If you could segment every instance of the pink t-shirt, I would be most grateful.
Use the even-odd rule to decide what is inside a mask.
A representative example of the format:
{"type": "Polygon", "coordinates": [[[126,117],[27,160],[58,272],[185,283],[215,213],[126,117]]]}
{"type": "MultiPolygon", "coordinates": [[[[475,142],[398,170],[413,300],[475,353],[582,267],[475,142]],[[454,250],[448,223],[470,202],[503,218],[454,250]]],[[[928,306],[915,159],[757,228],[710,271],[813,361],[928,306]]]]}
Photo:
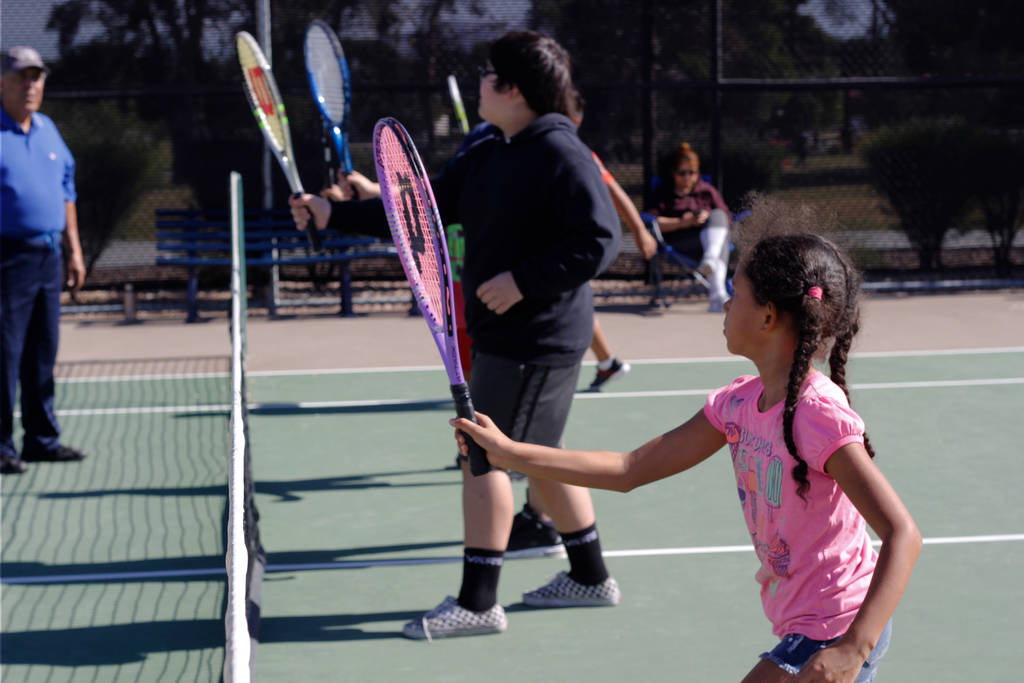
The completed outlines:
{"type": "Polygon", "coordinates": [[[778,637],[794,632],[819,641],[843,635],[861,607],[877,560],[862,516],[824,468],[829,456],[846,444],[863,442],[864,422],[851,408],[842,390],[823,374],[814,370],[801,389],[794,418],[794,437],[800,457],[807,461],[809,486],[806,503],[799,497],[792,470],[796,462],[785,445],[783,433],[783,401],[761,413],[756,405],[764,387],[759,377],[744,376],[711,393],[703,410],[710,423],[725,434],[731,453],[742,508],[761,566],[755,577],[760,584],[763,609],[778,637]]]}

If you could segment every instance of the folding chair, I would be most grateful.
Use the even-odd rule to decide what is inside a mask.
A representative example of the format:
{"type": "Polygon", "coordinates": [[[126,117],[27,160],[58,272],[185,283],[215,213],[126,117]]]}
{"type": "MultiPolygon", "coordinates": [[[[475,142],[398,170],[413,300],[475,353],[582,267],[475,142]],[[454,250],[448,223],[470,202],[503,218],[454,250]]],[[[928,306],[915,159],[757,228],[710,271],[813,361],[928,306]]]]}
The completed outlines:
{"type": "Polygon", "coordinates": [[[711,289],[706,277],[698,269],[699,263],[691,258],[683,254],[666,242],[660,230],[656,217],[644,211],[641,215],[642,220],[655,238],[658,246],[657,254],[649,262],[648,281],[653,287],[651,305],[667,308],[670,306],[664,285],[664,262],[667,258],[681,270],[681,277],[688,277],[692,283],[684,290],[677,288],[683,295],[706,293],[711,289]]]}

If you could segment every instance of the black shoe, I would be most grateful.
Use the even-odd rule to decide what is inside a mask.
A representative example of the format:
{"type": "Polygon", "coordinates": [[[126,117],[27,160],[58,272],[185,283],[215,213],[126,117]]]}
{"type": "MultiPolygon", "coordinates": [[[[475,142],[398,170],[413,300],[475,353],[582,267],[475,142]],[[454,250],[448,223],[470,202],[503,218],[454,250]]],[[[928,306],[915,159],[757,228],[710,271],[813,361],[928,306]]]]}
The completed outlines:
{"type": "Polygon", "coordinates": [[[83,460],[87,455],[85,452],[63,445],[59,445],[56,449],[48,451],[27,451],[22,454],[22,459],[27,462],[70,462],[83,460]]]}
{"type": "Polygon", "coordinates": [[[589,391],[599,391],[604,384],[612,380],[620,378],[630,371],[631,367],[629,363],[621,362],[617,358],[613,358],[611,368],[604,370],[598,367],[595,378],[589,387],[589,391]]]}
{"type": "Polygon", "coordinates": [[[21,458],[5,453],[0,458],[0,474],[18,474],[26,472],[28,468],[26,464],[21,458]]]}
{"type": "Polygon", "coordinates": [[[556,556],[564,556],[565,552],[561,537],[553,526],[542,521],[532,507],[528,503],[523,505],[523,510],[515,515],[505,556],[509,558],[556,556]]]}

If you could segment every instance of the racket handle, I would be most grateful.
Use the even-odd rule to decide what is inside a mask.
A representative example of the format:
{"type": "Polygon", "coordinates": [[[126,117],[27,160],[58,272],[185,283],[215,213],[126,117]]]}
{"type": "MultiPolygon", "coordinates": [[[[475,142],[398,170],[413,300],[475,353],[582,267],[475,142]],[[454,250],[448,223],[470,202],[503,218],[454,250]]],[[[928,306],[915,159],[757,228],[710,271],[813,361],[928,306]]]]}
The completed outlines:
{"type": "MultiPolygon", "coordinates": [[[[456,385],[451,385],[451,392],[455,403],[457,416],[465,418],[475,423],[477,422],[467,383],[456,385]]],[[[486,452],[467,434],[463,433],[468,446],[468,455],[471,473],[475,476],[479,476],[488,473],[492,468],[486,456],[486,452]]]]}
{"type": "MultiPolygon", "coordinates": [[[[352,200],[359,200],[360,198],[358,188],[351,184],[352,194],[352,200]]],[[[342,170],[343,173],[346,177],[353,172],[350,170],[342,170]]]]}
{"type": "MultiPolygon", "coordinates": [[[[322,242],[319,232],[316,227],[314,218],[311,211],[307,210],[309,216],[309,220],[305,231],[311,247],[315,251],[322,251],[322,242]]],[[[301,197],[301,193],[295,192],[292,196],[293,198],[297,198],[301,197]]]]}

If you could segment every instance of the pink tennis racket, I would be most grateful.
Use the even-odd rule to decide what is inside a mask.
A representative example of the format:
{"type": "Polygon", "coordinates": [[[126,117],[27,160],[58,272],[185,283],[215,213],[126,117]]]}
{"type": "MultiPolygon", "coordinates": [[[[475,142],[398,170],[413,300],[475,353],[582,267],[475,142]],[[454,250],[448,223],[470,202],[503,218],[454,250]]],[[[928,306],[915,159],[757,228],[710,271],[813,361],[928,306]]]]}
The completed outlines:
{"type": "MultiPolygon", "coordinates": [[[[396,119],[388,117],[377,121],[374,132],[374,152],[376,168],[386,215],[399,257],[415,298],[440,353],[449,381],[458,416],[476,421],[468,386],[463,374],[457,341],[451,268],[444,231],[429,180],[414,144],[407,131],[396,119]]],[[[470,470],[475,475],[486,474],[491,468],[484,450],[466,435],[469,446],[470,470]]]]}

